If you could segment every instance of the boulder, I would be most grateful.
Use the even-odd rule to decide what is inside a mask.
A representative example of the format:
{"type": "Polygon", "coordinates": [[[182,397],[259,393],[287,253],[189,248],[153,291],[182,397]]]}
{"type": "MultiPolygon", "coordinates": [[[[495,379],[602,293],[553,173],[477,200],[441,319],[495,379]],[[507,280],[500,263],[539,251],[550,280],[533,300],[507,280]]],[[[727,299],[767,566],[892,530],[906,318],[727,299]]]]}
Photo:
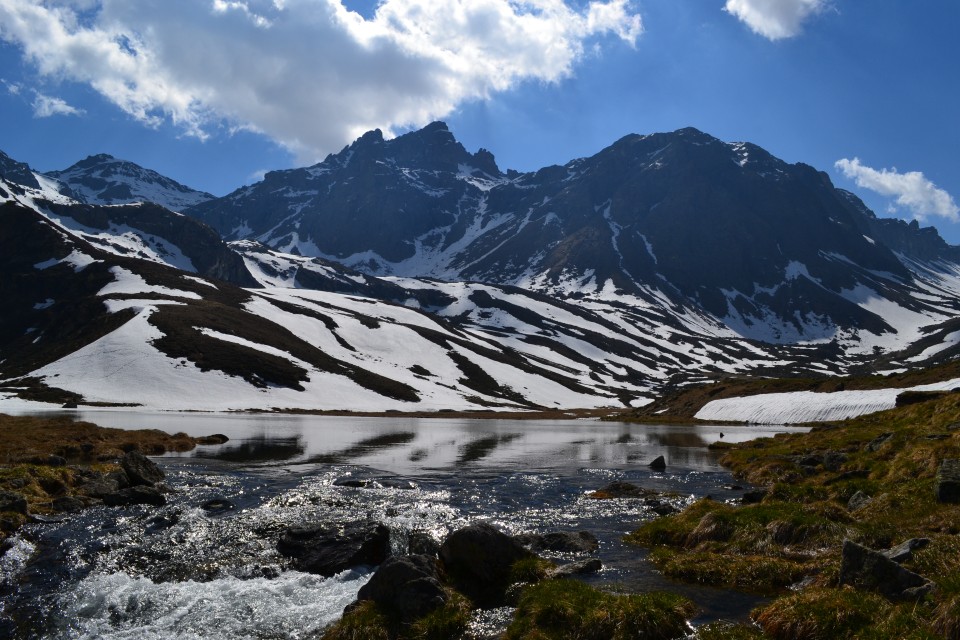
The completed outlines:
{"type": "Polygon", "coordinates": [[[0,491],[0,512],[9,512],[18,513],[24,515],[28,515],[28,504],[25,496],[17,492],[9,491],[0,491]]]}
{"type": "Polygon", "coordinates": [[[534,552],[549,551],[571,553],[593,553],[599,548],[599,543],[596,537],[588,531],[580,531],[578,532],[552,532],[544,534],[523,534],[514,537],[523,545],[534,552]]]}
{"type": "Polygon", "coordinates": [[[164,474],[156,464],[138,451],[129,451],[120,460],[120,465],[129,480],[131,485],[143,485],[147,486],[155,484],[163,480],[164,474]]]}
{"type": "Polygon", "coordinates": [[[469,597],[480,607],[501,606],[504,602],[505,592],[511,581],[511,570],[516,562],[536,557],[514,538],[500,531],[488,523],[479,522],[455,531],[446,538],[440,548],[439,556],[444,569],[456,588],[469,597]]]}
{"type": "Polygon", "coordinates": [[[166,504],[166,498],[157,487],[138,485],[130,487],[108,494],[102,496],[103,503],[109,506],[130,506],[140,504],[144,504],[156,506],[162,506],[166,504]]]}
{"type": "Polygon", "coordinates": [[[446,593],[440,581],[436,558],[426,555],[392,556],[383,562],[368,582],[358,591],[357,601],[369,600],[377,603],[378,607],[405,622],[410,622],[424,616],[446,603],[446,593]]]}
{"type": "Polygon", "coordinates": [[[420,530],[410,531],[408,538],[408,553],[412,555],[425,555],[437,557],[439,552],[440,544],[429,532],[420,530]]]}
{"type": "Polygon", "coordinates": [[[62,496],[54,499],[51,505],[54,511],[62,513],[79,511],[86,506],[85,502],[80,498],[73,496],[62,496]]]}
{"type": "Polygon", "coordinates": [[[769,493],[769,489],[755,489],[744,492],[742,499],[742,504],[757,504],[762,502],[769,493]]]}
{"type": "Polygon", "coordinates": [[[912,558],[914,551],[924,548],[932,541],[928,538],[911,538],[892,548],[886,551],[880,552],[885,556],[894,562],[901,563],[912,558]]]}
{"type": "Polygon", "coordinates": [[[893,433],[887,432],[889,433],[884,433],[871,440],[868,444],[864,446],[864,451],[869,452],[876,452],[893,437],[893,433]]]}
{"type": "Polygon", "coordinates": [[[660,455],[655,459],[648,465],[652,470],[657,471],[664,471],[666,468],[666,462],[664,456],[660,455]]]}
{"type": "Polygon", "coordinates": [[[282,555],[293,559],[294,566],[299,570],[329,577],[350,568],[363,565],[378,566],[390,555],[390,531],[384,524],[376,522],[360,522],[347,524],[316,524],[311,526],[290,528],[281,535],[277,548],[282,555]]]}
{"type": "Polygon", "coordinates": [[[939,502],[948,503],[960,503],[960,459],[944,459],[938,470],[936,478],[936,497],[939,502]]]}
{"type": "Polygon", "coordinates": [[[928,593],[933,587],[933,583],[922,576],[904,568],[880,552],[847,540],[843,544],[839,584],[849,584],[858,588],[877,592],[892,600],[908,600],[917,599],[928,593]]]}

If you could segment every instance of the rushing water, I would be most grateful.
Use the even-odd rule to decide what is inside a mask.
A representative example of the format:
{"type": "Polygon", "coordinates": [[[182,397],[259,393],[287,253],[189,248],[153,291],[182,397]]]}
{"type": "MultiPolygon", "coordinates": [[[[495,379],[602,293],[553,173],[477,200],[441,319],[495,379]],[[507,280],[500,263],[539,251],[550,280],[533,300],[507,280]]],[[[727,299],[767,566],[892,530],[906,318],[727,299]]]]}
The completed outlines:
{"type": "Polygon", "coordinates": [[[643,553],[620,542],[623,535],[654,515],[637,500],[590,500],[585,494],[618,479],[672,494],[677,506],[703,495],[730,501],[742,494],[706,445],[721,438],[734,442],[786,430],[782,428],[649,426],[589,421],[533,421],[150,413],[125,411],[75,412],[78,418],[114,428],[155,428],[194,435],[227,434],[230,442],[159,459],[172,492],[165,507],[97,508],[31,527],[0,560],[0,634],[48,638],[310,638],[338,617],[370,575],[364,567],[328,579],[297,572],[276,551],[277,536],[288,526],[317,522],[383,521],[391,528],[393,547],[402,553],[410,531],[423,531],[439,541],[449,532],[477,519],[490,521],[510,533],[589,530],[598,537],[604,570],[588,580],[631,591],[668,588],[686,594],[702,608],[701,620],[744,616],[758,600],[733,592],[677,585],[661,577],[646,561],[643,553]],[[646,464],[661,454],[668,460],[666,472],[653,472],[646,464]],[[202,506],[212,499],[228,500],[232,508],[213,511],[202,506]]]}

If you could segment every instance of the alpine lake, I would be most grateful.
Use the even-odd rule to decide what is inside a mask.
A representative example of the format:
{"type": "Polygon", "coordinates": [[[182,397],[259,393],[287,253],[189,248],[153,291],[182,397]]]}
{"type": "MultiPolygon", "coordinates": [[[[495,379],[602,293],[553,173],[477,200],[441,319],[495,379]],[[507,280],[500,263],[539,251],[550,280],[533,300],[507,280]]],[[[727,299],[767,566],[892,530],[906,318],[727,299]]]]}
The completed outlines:
{"type": "MultiPolygon", "coordinates": [[[[487,521],[508,534],[590,531],[600,542],[594,554],[542,553],[559,563],[589,557],[598,558],[605,568],[580,580],[626,592],[669,590],[690,597],[700,609],[694,624],[719,619],[743,620],[761,599],[737,592],[685,585],[663,578],[646,559],[644,550],[624,544],[621,537],[657,514],[643,499],[592,499],[589,493],[619,480],[661,493],[664,502],[679,509],[704,495],[719,501],[737,501],[749,487],[738,486],[707,445],[716,441],[737,442],[800,429],[787,427],[642,425],[591,420],[497,420],[444,417],[432,418],[142,412],[130,410],[56,411],[106,427],[184,432],[196,437],[224,433],[230,441],[154,458],[166,475],[164,482],[171,489],[165,506],[95,507],[31,524],[0,559],[0,635],[28,638],[100,638],[144,640],[174,638],[313,638],[339,617],[372,573],[372,567],[357,567],[328,578],[295,570],[277,550],[277,538],[287,528],[318,523],[382,522],[389,528],[392,550],[405,554],[411,532],[437,540],[472,522],[487,521]],[[662,454],[667,469],[655,472],[648,464],[662,454]]],[[[493,637],[509,618],[510,610],[479,614],[471,637],[493,637]]]]}

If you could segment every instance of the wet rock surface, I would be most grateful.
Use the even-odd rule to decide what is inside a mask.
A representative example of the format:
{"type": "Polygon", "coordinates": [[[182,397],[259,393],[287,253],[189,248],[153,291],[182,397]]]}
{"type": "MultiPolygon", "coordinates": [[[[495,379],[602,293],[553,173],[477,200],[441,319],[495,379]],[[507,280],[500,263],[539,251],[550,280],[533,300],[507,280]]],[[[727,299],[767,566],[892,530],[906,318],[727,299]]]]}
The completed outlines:
{"type": "Polygon", "coordinates": [[[290,528],[281,535],[277,548],[281,554],[293,559],[294,566],[300,570],[330,577],[347,569],[363,565],[375,566],[380,564],[390,555],[390,532],[385,524],[377,522],[359,522],[344,524],[326,523],[290,528]]]}
{"type": "Polygon", "coordinates": [[[587,531],[579,531],[577,532],[551,532],[544,534],[521,534],[514,537],[524,546],[534,552],[551,551],[565,553],[593,553],[599,548],[599,542],[595,535],[587,531]]]}
{"type": "Polygon", "coordinates": [[[453,532],[442,543],[439,554],[442,565],[455,587],[483,607],[498,606],[504,603],[505,592],[511,581],[511,571],[515,563],[519,561],[534,558],[534,554],[529,551],[517,540],[485,522],[478,522],[453,532]]]}
{"type": "Polygon", "coordinates": [[[129,484],[134,486],[139,485],[150,486],[162,481],[164,478],[164,473],[155,463],[138,451],[129,451],[119,461],[121,467],[128,479],[129,484]]]}
{"type": "Polygon", "coordinates": [[[406,622],[415,620],[442,606],[446,601],[446,593],[443,587],[437,565],[437,558],[426,555],[393,556],[384,561],[366,584],[358,592],[357,601],[369,600],[406,622]]]}

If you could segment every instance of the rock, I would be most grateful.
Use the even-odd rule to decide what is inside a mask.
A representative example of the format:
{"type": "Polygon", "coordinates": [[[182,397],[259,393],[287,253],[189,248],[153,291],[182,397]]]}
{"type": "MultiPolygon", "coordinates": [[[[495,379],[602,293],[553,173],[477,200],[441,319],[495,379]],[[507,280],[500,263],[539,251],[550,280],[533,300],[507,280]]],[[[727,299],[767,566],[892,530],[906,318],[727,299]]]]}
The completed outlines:
{"type": "Polygon", "coordinates": [[[213,434],[207,436],[201,437],[197,439],[198,444],[205,445],[210,445],[223,444],[229,441],[229,439],[226,435],[222,434],[213,434]]]}
{"type": "Polygon", "coordinates": [[[63,496],[55,498],[52,502],[52,507],[54,511],[63,513],[66,512],[74,512],[83,509],[86,505],[82,499],[74,496],[63,496]]]}
{"type": "Polygon", "coordinates": [[[838,471],[843,464],[847,462],[848,457],[845,453],[834,451],[829,451],[824,454],[822,459],[823,461],[824,468],[830,471],[834,472],[838,471]]]}
{"type": "Polygon", "coordinates": [[[373,601],[383,610],[398,617],[402,622],[411,622],[426,615],[445,604],[446,600],[446,593],[440,581],[436,558],[426,555],[410,555],[388,558],[380,566],[368,582],[358,591],[357,601],[373,601]]]}
{"type": "Polygon", "coordinates": [[[911,538],[892,548],[886,551],[880,552],[885,556],[898,564],[911,559],[914,551],[924,548],[932,541],[927,538],[911,538]]]}
{"type": "Polygon", "coordinates": [[[233,510],[237,506],[232,502],[224,498],[213,498],[201,504],[201,509],[209,513],[221,513],[233,510]]]}
{"type": "Polygon", "coordinates": [[[128,506],[140,504],[144,504],[156,506],[162,506],[166,504],[166,498],[157,488],[149,486],[138,485],[130,487],[102,496],[103,503],[109,506],[128,506]]]}
{"type": "Polygon", "coordinates": [[[536,557],[516,540],[487,523],[479,522],[455,531],[446,538],[441,546],[439,556],[444,569],[456,588],[469,597],[480,607],[498,606],[504,602],[505,592],[511,581],[511,569],[516,562],[536,557]]]}
{"type": "Polygon", "coordinates": [[[11,491],[0,491],[0,512],[10,512],[28,515],[28,504],[25,496],[19,493],[11,491]]]}
{"type": "Polygon", "coordinates": [[[944,459],[938,470],[936,478],[936,488],[935,488],[937,500],[944,503],[956,503],[960,502],[960,460],[956,459],[944,459]]]}
{"type": "Polygon", "coordinates": [[[86,495],[96,498],[102,499],[107,495],[112,494],[128,486],[126,474],[116,473],[115,474],[99,475],[86,481],[80,488],[86,495]],[[123,481],[121,483],[121,476],[123,481]]]}
{"type": "Polygon", "coordinates": [[[668,502],[656,500],[651,500],[644,503],[645,505],[651,507],[649,508],[660,517],[677,513],[681,511],[668,502]]]}
{"type": "Polygon", "coordinates": [[[365,488],[371,485],[371,480],[346,478],[334,481],[333,485],[335,486],[353,488],[365,488]]]}
{"type": "Polygon", "coordinates": [[[651,491],[640,487],[629,482],[615,481],[590,494],[590,497],[599,499],[614,498],[640,498],[647,497],[655,493],[651,491]]]}
{"type": "Polygon", "coordinates": [[[876,452],[893,437],[893,433],[889,433],[884,433],[871,440],[868,444],[864,446],[864,451],[869,452],[876,452]]]}
{"type": "Polygon", "coordinates": [[[596,537],[588,531],[579,532],[552,532],[545,534],[522,534],[515,537],[522,545],[535,552],[548,551],[574,553],[593,553],[599,548],[599,543],[596,537]]]}
{"type": "Polygon", "coordinates": [[[648,465],[652,470],[657,471],[664,471],[666,468],[666,462],[664,456],[660,455],[655,459],[648,465]]]}
{"type": "Polygon", "coordinates": [[[873,498],[867,495],[861,491],[857,491],[848,501],[847,508],[851,511],[855,511],[866,506],[872,502],[873,498]]]}
{"type": "Polygon", "coordinates": [[[344,525],[330,524],[320,524],[289,529],[281,535],[277,548],[281,554],[294,560],[294,566],[299,570],[329,577],[347,569],[362,565],[376,566],[382,563],[390,554],[390,531],[384,524],[376,522],[359,522],[344,525]]]}
{"type": "Polygon", "coordinates": [[[765,489],[757,489],[744,492],[742,499],[742,504],[756,504],[762,502],[764,498],[769,494],[769,490],[765,489]]]}
{"type": "Polygon", "coordinates": [[[858,588],[877,592],[892,600],[908,600],[920,598],[933,588],[933,583],[918,574],[905,569],[882,553],[868,548],[846,539],[843,545],[839,583],[851,585],[858,588]]]}
{"type": "Polygon", "coordinates": [[[431,535],[425,531],[411,531],[408,537],[408,553],[412,555],[425,555],[437,557],[440,549],[440,543],[431,535]]]}
{"type": "Polygon", "coordinates": [[[37,465],[60,467],[61,466],[66,466],[67,462],[65,458],[61,456],[52,454],[47,456],[30,458],[28,462],[37,465]]]}
{"type": "Polygon", "coordinates": [[[581,575],[596,573],[602,570],[603,566],[601,561],[597,559],[590,559],[570,563],[560,566],[548,572],[547,578],[558,579],[581,575]]]}
{"type": "Polygon", "coordinates": [[[120,460],[120,466],[126,474],[131,485],[152,485],[163,480],[164,474],[156,464],[138,451],[129,451],[120,460]]]}

